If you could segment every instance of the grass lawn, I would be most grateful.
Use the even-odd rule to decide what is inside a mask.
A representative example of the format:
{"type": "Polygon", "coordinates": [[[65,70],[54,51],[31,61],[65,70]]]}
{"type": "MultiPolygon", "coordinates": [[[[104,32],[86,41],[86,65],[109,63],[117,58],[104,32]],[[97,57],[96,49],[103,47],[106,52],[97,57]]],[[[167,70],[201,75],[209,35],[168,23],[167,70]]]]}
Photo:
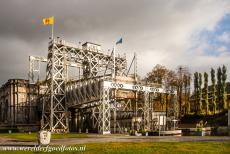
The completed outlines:
{"type": "MultiPolygon", "coordinates": [[[[11,133],[12,134],[6,133],[0,133],[0,137],[5,137],[9,138],[18,139],[24,141],[37,141],[37,133],[11,133]]],[[[84,138],[88,137],[87,134],[52,134],[52,139],[56,139],[69,138],[84,138]]]]}
{"type": "Polygon", "coordinates": [[[230,143],[225,143],[215,142],[217,143],[209,142],[133,142],[129,143],[104,143],[90,144],[86,144],[86,152],[84,153],[88,153],[90,154],[95,152],[96,151],[100,151],[103,153],[124,153],[131,154],[138,153],[143,154],[147,154],[174,153],[185,153],[183,154],[192,153],[221,153],[230,153],[230,143]]]}
{"type": "MultiPolygon", "coordinates": [[[[72,153],[76,153],[95,154],[93,153],[104,154],[108,153],[117,154],[115,153],[131,154],[138,153],[143,154],[147,153],[148,154],[152,153],[156,154],[165,153],[185,153],[183,154],[192,153],[204,153],[206,154],[211,153],[216,154],[221,153],[230,153],[230,142],[110,142],[108,143],[92,143],[84,144],[84,146],[86,146],[85,152],[69,152],[72,153]]],[[[22,141],[36,141],[37,139],[37,133],[10,133],[12,134],[5,133],[1,133],[0,138],[2,137],[6,137],[16,139],[18,139],[22,141]]],[[[86,134],[52,134],[52,138],[54,139],[69,138],[85,138],[89,136],[86,134]]],[[[29,154],[33,153],[37,153],[38,154],[43,152],[22,151],[0,151],[0,153],[16,154],[29,153],[29,154]]],[[[77,147],[82,146],[80,145],[71,145],[77,147]]],[[[52,152],[48,152],[49,153],[58,153],[56,152],[58,151],[54,151],[52,152]]],[[[66,151],[64,152],[58,152],[59,153],[69,153],[66,151]]],[[[42,153],[47,153],[46,151],[42,153]]]]}
{"type": "MultiPolygon", "coordinates": [[[[151,154],[170,153],[181,153],[186,154],[190,153],[192,154],[196,153],[198,154],[203,153],[207,154],[211,153],[216,154],[220,154],[218,153],[225,154],[223,153],[229,154],[230,152],[230,143],[222,142],[127,142],[129,143],[123,142],[118,142],[114,143],[95,143],[85,144],[86,148],[85,152],[69,152],[70,153],[75,153],[94,154],[96,153],[101,154],[105,154],[110,153],[114,154],[118,153],[129,154],[134,154],[138,153],[143,154],[151,154]]],[[[20,151],[3,152],[1,151],[0,153],[12,153],[16,154],[29,153],[34,153],[29,151],[28,152],[20,151]]],[[[60,153],[56,151],[52,151],[54,152],[48,152],[50,153],[60,153]]],[[[63,154],[68,152],[59,152],[63,154]]],[[[81,145],[76,145],[74,146],[78,147],[81,145]]],[[[33,152],[36,153],[42,153],[40,152],[33,152]]]]}

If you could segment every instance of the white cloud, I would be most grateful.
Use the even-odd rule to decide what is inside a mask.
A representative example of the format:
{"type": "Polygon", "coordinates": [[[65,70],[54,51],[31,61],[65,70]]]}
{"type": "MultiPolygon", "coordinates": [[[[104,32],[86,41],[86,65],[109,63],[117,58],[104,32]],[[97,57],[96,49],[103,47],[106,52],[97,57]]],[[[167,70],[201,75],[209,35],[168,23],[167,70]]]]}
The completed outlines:
{"type": "Polygon", "coordinates": [[[219,46],[221,47],[217,48],[217,51],[221,53],[228,52],[228,50],[226,46],[219,46]]]}
{"type": "Polygon", "coordinates": [[[149,38],[148,42],[152,42],[152,45],[145,43],[146,47],[145,48],[149,47],[149,50],[146,49],[147,53],[146,56],[143,55],[145,63],[142,64],[143,68],[145,68],[141,70],[143,76],[147,71],[151,71],[149,65],[154,65],[158,63],[165,65],[171,68],[175,68],[179,65],[186,65],[190,67],[192,71],[209,71],[211,67],[216,67],[220,66],[224,64],[230,68],[229,62],[230,56],[227,52],[222,53],[218,55],[207,54],[205,50],[212,49],[214,53],[215,51],[224,51],[224,47],[217,49],[208,43],[208,40],[200,40],[199,38],[200,32],[204,30],[209,31],[215,31],[216,26],[220,21],[229,11],[230,1],[192,1],[195,3],[190,3],[187,1],[182,2],[177,1],[178,3],[174,3],[172,7],[167,8],[167,14],[164,15],[165,12],[162,12],[161,18],[155,23],[163,26],[152,26],[157,28],[152,30],[154,32],[149,31],[149,35],[155,33],[154,37],[149,38]],[[198,48],[194,48],[191,50],[189,48],[198,43],[198,48]],[[184,3],[182,8],[180,7],[180,3],[184,3]],[[162,53],[164,54],[159,54],[158,52],[162,53]],[[150,63],[146,63],[147,60],[150,63]]]}
{"type": "Polygon", "coordinates": [[[230,41],[230,36],[229,32],[223,32],[218,38],[218,40],[225,43],[229,43],[230,41]]]}

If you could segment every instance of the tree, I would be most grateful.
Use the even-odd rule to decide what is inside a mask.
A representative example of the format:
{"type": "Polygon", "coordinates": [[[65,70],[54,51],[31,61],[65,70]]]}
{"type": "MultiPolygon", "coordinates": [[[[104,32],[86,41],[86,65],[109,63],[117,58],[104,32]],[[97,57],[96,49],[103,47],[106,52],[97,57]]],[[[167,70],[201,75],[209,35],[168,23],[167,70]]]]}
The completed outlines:
{"type": "Polygon", "coordinates": [[[199,88],[198,84],[198,80],[199,76],[198,72],[195,72],[194,75],[194,88],[195,102],[194,107],[195,105],[195,114],[197,114],[198,110],[198,93],[199,95],[198,90],[198,86],[199,88]]]}
{"type": "Polygon", "coordinates": [[[178,81],[177,90],[178,92],[177,93],[179,100],[179,116],[181,116],[182,104],[182,92],[183,88],[182,90],[183,86],[183,69],[180,65],[178,68],[178,81]]]}
{"type": "MultiPolygon", "coordinates": [[[[173,71],[168,69],[164,66],[157,64],[152,70],[152,71],[148,73],[146,79],[145,77],[146,82],[148,82],[160,84],[164,84],[167,90],[168,89],[174,89],[174,88],[177,84],[177,80],[176,73],[173,71]]],[[[160,93],[159,98],[162,109],[163,107],[163,105],[166,104],[166,113],[168,109],[168,96],[166,93],[166,101],[164,101],[164,95],[163,97],[160,93]]]]}
{"type": "Polygon", "coordinates": [[[188,74],[184,74],[184,78],[183,76],[184,82],[184,87],[185,93],[184,91],[185,101],[185,112],[186,114],[190,113],[190,105],[189,101],[190,95],[190,82],[191,78],[189,72],[188,74]]]}
{"type": "Polygon", "coordinates": [[[226,109],[228,108],[227,101],[226,86],[226,82],[227,76],[226,71],[227,73],[227,69],[225,65],[223,65],[222,70],[222,94],[223,108],[226,109]]]}
{"type": "Polygon", "coordinates": [[[188,92],[190,88],[190,81],[187,81],[191,79],[190,76],[191,76],[187,67],[183,66],[179,66],[178,69],[177,74],[178,78],[177,85],[177,93],[179,105],[179,116],[181,116],[183,114],[187,114],[188,112],[188,99],[189,101],[188,97],[190,97],[190,93],[188,92]]]}
{"type": "MultiPolygon", "coordinates": [[[[166,89],[169,89],[174,90],[174,89],[177,85],[177,80],[176,73],[174,71],[170,70],[169,70],[166,75],[165,79],[165,83],[166,89]]],[[[166,117],[168,114],[169,100],[168,96],[170,95],[168,94],[166,94],[166,117]]]]}
{"type": "Polygon", "coordinates": [[[152,71],[147,74],[146,80],[154,83],[161,84],[163,83],[167,73],[168,73],[168,69],[166,67],[159,64],[157,64],[152,70],[152,71]]]}
{"type": "Polygon", "coordinates": [[[198,81],[199,87],[199,113],[202,114],[202,107],[203,109],[202,102],[202,75],[203,74],[199,73],[199,83],[198,81]]]}
{"type": "Polygon", "coordinates": [[[216,112],[216,84],[215,71],[212,67],[211,70],[211,74],[212,88],[212,96],[213,110],[214,115],[216,112]]]}
{"type": "Polygon", "coordinates": [[[222,72],[220,66],[217,70],[217,94],[218,106],[219,110],[222,102],[222,99],[221,101],[222,98],[222,88],[223,90],[222,85],[222,72]]]}
{"type": "Polygon", "coordinates": [[[190,113],[190,93],[191,79],[191,74],[190,74],[187,81],[188,93],[187,91],[188,95],[188,97],[187,97],[188,99],[187,102],[188,100],[187,113],[190,113]]]}
{"type": "MultiPolygon", "coordinates": [[[[152,70],[152,71],[147,74],[146,81],[149,82],[150,82],[158,84],[163,84],[164,82],[165,77],[168,71],[166,67],[159,64],[157,64],[152,70]]],[[[164,102],[162,100],[162,94],[159,94],[159,98],[161,106],[163,109],[163,104],[164,102]]]]}
{"type": "Polygon", "coordinates": [[[208,93],[208,75],[205,71],[204,76],[204,83],[205,97],[206,113],[207,116],[209,113],[209,106],[208,93]]]}

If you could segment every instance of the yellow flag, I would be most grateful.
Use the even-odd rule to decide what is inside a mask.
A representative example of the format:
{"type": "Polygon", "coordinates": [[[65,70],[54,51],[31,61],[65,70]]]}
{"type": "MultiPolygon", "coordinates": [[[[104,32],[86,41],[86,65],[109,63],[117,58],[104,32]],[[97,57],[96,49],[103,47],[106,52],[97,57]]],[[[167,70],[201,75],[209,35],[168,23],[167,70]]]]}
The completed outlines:
{"type": "Polygon", "coordinates": [[[46,25],[53,25],[54,23],[54,17],[52,16],[53,17],[43,18],[43,24],[46,25]]]}

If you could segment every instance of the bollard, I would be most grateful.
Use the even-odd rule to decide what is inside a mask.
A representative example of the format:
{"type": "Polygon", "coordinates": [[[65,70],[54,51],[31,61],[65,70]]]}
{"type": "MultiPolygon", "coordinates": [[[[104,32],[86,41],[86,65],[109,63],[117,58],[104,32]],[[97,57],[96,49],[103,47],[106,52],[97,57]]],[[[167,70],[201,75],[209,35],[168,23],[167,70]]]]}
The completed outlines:
{"type": "Polygon", "coordinates": [[[51,132],[42,130],[38,132],[38,144],[41,145],[48,145],[50,143],[51,137],[51,132]]]}

